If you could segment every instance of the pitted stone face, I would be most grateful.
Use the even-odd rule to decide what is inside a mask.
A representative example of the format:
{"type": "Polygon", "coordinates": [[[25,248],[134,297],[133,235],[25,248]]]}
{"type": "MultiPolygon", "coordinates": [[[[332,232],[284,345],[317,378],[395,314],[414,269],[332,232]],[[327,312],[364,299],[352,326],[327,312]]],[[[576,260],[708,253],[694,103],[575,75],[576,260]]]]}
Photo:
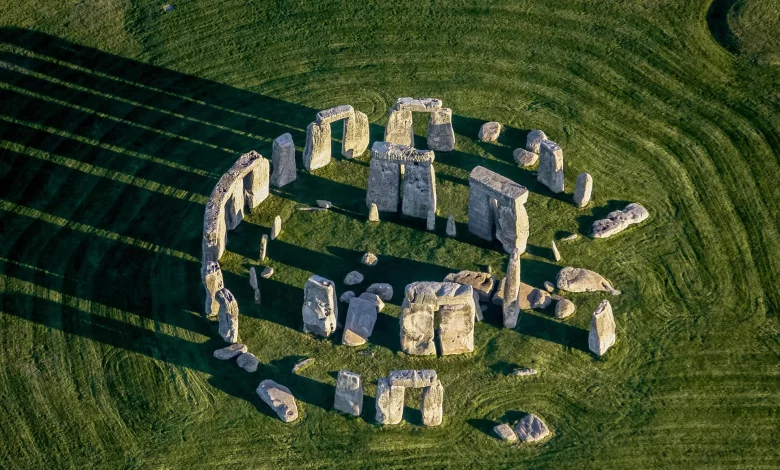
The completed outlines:
{"type": "Polygon", "coordinates": [[[424,163],[433,164],[435,157],[434,151],[429,150],[419,150],[409,146],[387,142],[378,141],[373,144],[371,152],[372,159],[387,160],[402,163],[412,162],[417,163],[424,163]]]}
{"type": "Polygon", "coordinates": [[[428,369],[423,370],[399,370],[390,372],[388,379],[393,386],[398,386],[406,388],[421,388],[431,386],[437,379],[436,371],[428,369]]]}
{"type": "Polygon", "coordinates": [[[329,280],[317,275],[312,275],[307,281],[304,287],[304,300],[302,308],[302,312],[304,327],[304,332],[309,332],[326,337],[330,336],[336,329],[336,321],[338,313],[338,309],[334,283],[329,280]]]}
{"type": "Polygon", "coordinates": [[[601,356],[606,353],[608,349],[614,345],[616,341],[616,325],[611,306],[608,300],[603,300],[593,314],[591,324],[588,341],[589,349],[596,355],[601,356]]]}
{"type": "Polygon", "coordinates": [[[550,140],[543,140],[540,145],[540,154],[537,180],[546,186],[554,193],[559,193],[564,191],[564,168],[563,166],[564,158],[562,149],[554,142],[550,140]]]}
{"type": "Polygon", "coordinates": [[[431,112],[437,110],[442,107],[442,101],[434,98],[418,98],[405,97],[401,98],[398,98],[394,107],[395,110],[403,111],[422,112],[431,112]]]}
{"type": "Polygon", "coordinates": [[[516,249],[520,249],[521,253],[525,251],[529,232],[528,218],[524,205],[528,197],[528,190],[523,186],[505,177],[483,167],[479,166],[473,169],[469,177],[468,222],[469,231],[479,237],[490,241],[496,239],[500,241],[506,252],[511,253],[516,249]]]}

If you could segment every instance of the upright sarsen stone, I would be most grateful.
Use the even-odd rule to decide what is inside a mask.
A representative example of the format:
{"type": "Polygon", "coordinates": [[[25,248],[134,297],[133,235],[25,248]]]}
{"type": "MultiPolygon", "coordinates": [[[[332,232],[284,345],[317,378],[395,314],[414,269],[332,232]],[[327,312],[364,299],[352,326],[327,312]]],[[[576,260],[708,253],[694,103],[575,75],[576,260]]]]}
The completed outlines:
{"type": "Polygon", "coordinates": [[[286,133],[273,140],[272,155],[273,172],[270,183],[277,188],[282,187],[296,180],[297,178],[295,156],[295,146],[291,134],[286,133]]]}
{"type": "Polygon", "coordinates": [[[224,281],[220,266],[218,262],[208,262],[201,270],[202,280],[206,293],[205,307],[204,312],[206,316],[213,316],[219,314],[219,303],[216,298],[217,292],[224,288],[224,281]]]}
{"type": "Polygon", "coordinates": [[[518,247],[523,253],[526,248],[527,240],[530,232],[528,218],[524,205],[528,197],[528,192],[526,188],[484,167],[477,166],[472,171],[469,177],[468,222],[469,231],[477,236],[486,240],[498,239],[502,244],[506,252],[511,253],[518,247]]]}
{"type": "Polygon", "coordinates": [[[436,351],[434,341],[434,315],[435,303],[413,303],[406,297],[403,302],[400,317],[400,326],[401,348],[405,353],[413,355],[435,355],[436,351]]]}
{"type": "Polygon", "coordinates": [[[564,180],[563,151],[556,143],[549,140],[543,140],[540,145],[540,154],[537,180],[546,186],[555,193],[559,193],[564,191],[564,180]]]}
{"type": "Polygon", "coordinates": [[[323,167],[330,163],[331,159],[331,128],[329,123],[323,124],[319,124],[316,122],[311,122],[307,128],[306,135],[306,142],[303,155],[303,164],[305,169],[309,171],[315,170],[323,167]]]}
{"type": "Polygon", "coordinates": [[[473,352],[474,348],[474,326],[475,312],[479,310],[479,306],[473,307],[473,297],[471,305],[467,304],[442,305],[439,309],[439,313],[441,318],[439,330],[439,337],[441,356],[460,354],[473,352]]]}
{"type": "Polygon", "coordinates": [[[237,303],[231,292],[228,289],[224,288],[216,293],[216,299],[219,305],[219,333],[223,340],[230,343],[238,343],[238,328],[239,312],[237,303]]]}
{"type": "Polygon", "coordinates": [[[410,147],[414,147],[414,134],[411,111],[405,110],[399,110],[391,109],[389,113],[388,122],[385,129],[384,141],[390,143],[405,145],[410,147]]]}
{"type": "Polygon", "coordinates": [[[433,165],[429,162],[410,162],[405,164],[402,209],[402,214],[412,217],[427,219],[429,211],[436,211],[436,193],[435,174],[433,165]]]}
{"type": "Polygon", "coordinates": [[[376,303],[366,299],[355,297],[350,300],[342,340],[342,344],[350,346],[356,346],[364,344],[371,335],[377,319],[378,312],[378,308],[376,303]]]}
{"type": "Polygon", "coordinates": [[[588,340],[589,350],[598,356],[605,354],[609,348],[613,346],[616,341],[616,325],[609,300],[603,300],[593,314],[591,324],[588,340]]]}
{"type": "Polygon", "coordinates": [[[270,167],[270,162],[266,159],[260,156],[252,164],[251,169],[248,174],[244,176],[243,187],[244,197],[247,205],[251,210],[260,205],[269,195],[270,167]]]}
{"type": "Polygon", "coordinates": [[[520,278],[520,249],[515,249],[510,257],[506,277],[504,283],[503,301],[502,310],[504,327],[512,329],[516,327],[519,315],[520,305],[520,287],[521,283],[520,278]]]}
{"type": "Polygon", "coordinates": [[[335,409],[358,417],[362,412],[364,396],[362,386],[362,380],[360,375],[349,371],[341,371],[338,374],[334,403],[335,409]]]}
{"type": "Polygon", "coordinates": [[[401,422],[404,403],[404,398],[405,388],[401,386],[392,385],[388,378],[379,378],[377,384],[376,403],[376,421],[381,424],[397,424],[401,422]]]}
{"type": "Polygon", "coordinates": [[[436,380],[432,385],[423,389],[422,398],[422,421],[424,426],[436,426],[441,425],[443,418],[443,404],[444,388],[440,381],[436,380]]]}
{"type": "Polygon", "coordinates": [[[304,287],[304,300],[302,310],[304,332],[310,332],[324,337],[328,337],[335,331],[338,312],[337,300],[334,282],[317,275],[312,275],[307,281],[304,287]]]}
{"type": "Polygon", "coordinates": [[[344,137],[342,141],[342,155],[346,158],[354,158],[363,154],[368,147],[369,141],[369,124],[367,115],[359,111],[355,111],[353,117],[346,120],[344,124],[344,137]]]}
{"type": "MultiPolygon", "coordinates": [[[[372,158],[369,169],[369,178],[366,196],[366,204],[370,207],[372,203],[377,205],[378,210],[386,212],[397,212],[399,205],[399,196],[401,172],[400,166],[395,162],[372,158]]],[[[374,154],[377,142],[372,149],[372,155],[374,154]]]]}
{"type": "Polygon", "coordinates": [[[435,110],[431,111],[427,132],[427,145],[429,149],[436,151],[448,152],[454,150],[455,146],[455,136],[452,124],[452,110],[448,108],[440,108],[435,110]]]}
{"type": "Polygon", "coordinates": [[[591,198],[593,182],[592,176],[588,173],[580,173],[576,180],[575,189],[573,197],[574,204],[578,207],[586,207],[591,198]]]}

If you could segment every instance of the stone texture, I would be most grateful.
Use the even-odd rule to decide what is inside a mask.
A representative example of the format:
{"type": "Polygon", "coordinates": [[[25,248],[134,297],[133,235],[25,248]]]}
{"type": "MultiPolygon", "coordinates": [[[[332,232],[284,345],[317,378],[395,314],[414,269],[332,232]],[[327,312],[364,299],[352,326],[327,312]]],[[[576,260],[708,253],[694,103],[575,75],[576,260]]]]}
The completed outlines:
{"type": "Polygon", "coordinates": [[[478,136],[479,139],[484,142],[496,142],[500,134],[502,127],[500,123],[496,122],[485,122],[481,127],[478,136]]]}
{"type": "Polygon", "coordinates": [[[259,254],[259,258],[260,262],[265,261],[267,254],[268,236],[267,234],[263,234],[261,238],[259,254]]]}
{"type": "Polygon", "coordinates": [[[295,155],[295,146],[291,134],[285,133],[274,140],[272,147],[272,158],[273,172],[270,180],[270,184],[277,188],[282,187],[296,180],[297,178],[295,155]]]}
{"type": "Polygon", "coordinates": [[[537,153],[534,153],[522,148],[514,149],[513,155],[514,161],[519,165],[525,168],[530,167],[537,163],[539,157],[537,153]]]}
{"type": "Polygon", "coordinates": [[[274,267],[265,267],[261,273],[261,277],[265,279],[269,279],[273,275],[274,271],[274,267]]]}
{"type": "Polygon", "coordinates": [[[224,282],[223,277],[219,263],[214,261],[215,262],[209,262],[204,265],[201,271],[202,280],[206,293],[204,313],[207,316],[213,316],[218,314],[219,310],[219,304],[216,299],[216,293],[220,290],[224,288],[224,282]]]}
{"type": "Polygon", "coordinates": [[[427,219],[431,211],[435,212],[437,204],[435,171],[432,163],[433,157],[431,156],[430,161],[416,162],[409,162],[404,164],[402,211],[405,216],[427,219]]]}
{"type": "Polygon", "coordinates": [[[539,130],[533,130],[528,133],[527,137],[525,149],[536,154],[540,154],[540,148],[542,141],[547,140],[547,136],[543,131],[539,130]]]}
{"type": "Polygon", "coordinates": [[[257,371],[259,365],[259,361],[255,355],[246,351],[237,358],[237,365],[243,369],[247,372],[252,373],[257,371]]]}
{"type": "Polygon", "coordinates": [[[256,271],[254,267],[249,268],[249,283],[252,289],[254,290],[258,289],[258,283],[257,278],[256,271]]]}
{"type": "Polygon", "coordinates": [[[270,195],[270,190],[269,186],[270,180],[270,162],[258,154],[258,158],[251,164],[251,169],[243,178],[243,190],[245,203],[251,210],[260,205],[270,195]]]}
{"type": "Polygon", "coordinates": [[[245,201],[243,179],[233,180],[229,189],[229,196],[225,205],[226,225],[228,230],[234,230],[244,218],[245,201]]]}
{"type": "Polygon", "coordinates": [[[364,395],[362,385],[362,379],[360,375],[349,371],[339,371],[337,379],[334,403],[334,409],[338,410],[351,415],[358,416],[362,413],[364,395]]]}
{"type": "Polygon", "coordinates": [[[540,154],[537,180],[546,186],[554,193],[560,193],[564,191],[564,162],[563,151],[556,143],[549,140],[543,140],[540,146],[540,154]]]}
{"type": "Polygon", "coordinates": [[[613,288],[611,284],[604,277],[597,273],[586,269],[581,268],[565,267],[557,274],[557,285],[558,289],[570,292],[594,292],[603,291],[611,293],[613,295],[620,295],[620,291],[613,288]]]}
{"type": "Polygon", "coordinates": [[[358,298],[370,301],[375,304],[378,312],[382,311],[385,305],[381,298],[377,295],[369,292],[363,292],[358,298]]]}
{"type": "Polygon", "coordinates": [[[368,266],[374,266],[378,263],[378,259],[376,255],[370,252],[365,252],[361,259],[361,263],[368,266]]]}
{"type": "Polygon", "coordinates": [[[308,171],[312,171],[323,167],[330,163],[331,159],[331,129],[330,124],[320,124],[313,122],[308,125],[306,132],[306,142],[303,154],[303,166],[308,171]]]}
{"type": "Polygon", "coordinates": [[[213,357],[220,360],[228,360],[247,352],[248,349],[246,345],[237,343],[235,343],[223,348],[214,351],[213,357]]]}
{"type": "Polygon", "coordinates": [[[312,275],[307,281],[304,287],[304,300],[302,309],[303,323],[303,331],[313,333],[325,337],[329,336],[336,330],[336,321],[338,314],[338,308],[336,300],[335,286],[333,282],[318,275],[312,275]]]}
{"type": "Polygon", "coordinates": [[[573,241],[578,239],[579,237],[580,236],[576,233],[572,233],[566,236],[561,239],[563,241],[573,241]]]}
{"type": "Polygon", "coordinates": [[[530,376],[537,375],[537,370],[530,368],[523,368],[519,369],[515,369],[512,373],[513,376],[530,376]]]}
{"type": "Polygon", "coordinates": [[[369,167],[369,177],[366,196],[366,202],[369,207],[373,205],[386,212],[397,212],[399,204],[399,196],[401,172],[400,165],[393,161],[384,160],[376,157],[378,150],[385,148],[374,143],[372,150],[372,158],[369,167]]]}
{"type": "Polygon", "coordinates": [[[436,225],[436,215],[434,210],[429,210],[427,214],[426,221],[426,229],[429,231],[435,231],[436,225]]]}
{"type": "Polygon", "coordinates": [[[404,145],[412,147],[414,144],[414,134],[412,118],[412,112],[408,110],[401,110],[391,109],[388,118],[388,122],[385,128],[384,141],[390,143],[404,145]]]}
{"type": "Polygon", "coordinates": [[[474,348],[474,322],[475,314],[479,309],[473,307],[473,301],[472,304],[448,305],[443,305],[439,308],[440,320],[439,332],[440,352],[442,356],[460,354],[473,352],[474,348]]]}
{"type": "Polygon", "coordinates": [[[504,282],[502,297],[503,301],[502,306],[503,323],[504,327],[512,329],[516,327],[519,315],[520,308],[519,301],[520,277],[521,273],[520,262],[520,255],[521,251],[515,248],[509,260],[507,270],[507,275],[504,282]]]}
{"type": "Polygon", "coordinates": [[[216,293],[216,299],[219,305],[219,333],[223,340],[230,343],[238,343],[238,320],[239,312],[237,303],[231,292],[228,289],[224,288],[216,293]]]}
{"type": "Polygon", "coordinates": [[[592,318],[588,341],[589,350],[598,356],[604,355],[610,347],[614,345],[616,341],[616,325],[611,306],[608,300],[603,300],[594,312],[592,318]]]}
{"type": "Polygon", "coordinates": [[[291,371],[294,375],[301,371],[315,362],[315,358],[307,358],[303,360],[302,360],[295,364],[291,371]]]}
{"type": "Polygon", "coordinates": [[[553,283],[545,280],[544,285],[546,291],[551,293],[554,291],[555,287],[553,283]]]}
{"type": "Polygon", "coordinates": [[[494,305],[501,306],[503,305],[505,285],[507,279],[505,278],[498,282],[498,286],[494,292],[491,301],[494,305]]]}
{"type": "Polygon", "coordinates": [[[489,301],[497,285],[496,279],[491,275],[487,273],[463,270],[457,273],[451,273],[444,277],[444,282],[453,282],[472,286],[474,290],[478,295],[480,301],[485,302],[489,301]]]}
{"type": "Polygon", "coordinates": [[[346,285],[350,286],[359,284],[364,281],[364,276],[360,272],[356,271],[352,271],[346,275],[343,282],[346,285]]]}
{"type": "Polygon", "coordinates": [[[366,292],[373,293],[379,296],[382,300],[386,302],[391,300],[394,293],[393,288],[390,284],[384,283],[374,283],[369,286],[366,290],[366,292]]]}
{"type": "Polygon", "coordinates": [[[579,207],[586,207],[591,198],[593,183],[593,178],[589,173],[585,172],[577,176],[573,198],[574,204],[579,207]]]}
{"type": "Polygon", "coordinates": [[[339,299],[341,302],[348,303],[352,300],[351,299],[356,297],[356,296],[355,292],[351,291],[346,291],[341,295],[339,299]]]}
{"type": "Polygon", "coordinates": [[[524,205],[528,197],[528,192],[526,188],[500,175],[481,166],[477,166],[472,171],[469,178],[468,221],[468,227],[470,232],[479,237],[489,241],[496,239],[500,242],[506,252],[512,253],[515,248],[519,248],[521,253],[525,251],[529,232],[529,225],[528,218],[524,205]]]}
{"type": "Polygon", "coordinates": [[[392,385],[407,388],[423,388],[433,385],[437,380],[438,382],[436,371],[431,369],[417,370],[409,369],[411,370],[401,370],[391,371],[388,375],[388,379],[392,385]]]}
{"type": "Polygon", "coordinates": [[[457,235],[456,228],[456,224],[454,218],[454,217],[451,213],[448,217],[446,227],[446,235],[450,237],[454,237],[457,235]]]}
{"type": "Polygon", "coordinates": [[[262,400],[272,408],[282,422],[288,423],[293,421],[298,418],[298,412],[296,403],[292,394],[288,388],[273,381],[268,379],[261,382],[256,391],[262,400]]]}
{"type": "Polygon", "coordinates": [[[559,262],[560,262],[562,258],[556,244],[554,240],[551,243],[551,248],[553,256],[554,261],[559,262]]]}
{"type": "Polygon", "coordinates": [[[271,230],[271,234],[270,236],[271,240],[273,240],[277,238],[280,234],[282,229],[282,222],[281,217],[277,215],[274,220],[271,230]]]}
{"type": "Polygon", "coordinates": [[[552,300],[548,292],[540,289],[534,288],[531,293],[529,300],[532,309],[542,309],[547,308],[551,304],[552,300]]]}
{"type": "Polygon", "coordinates": [[[406,287],[400,318],[401,349],[409,355],[436,355],[434,340],[434,319],[436,310],[441,311],[441,321],[439,336],[442,355],[457,354],[473,351],[473,337],[474,319],[478,307],[475,303],[474,291],[471,286],[450,282],[414,282],[406,287]]]}
{"type": "Polygon", "coordinates": [[[533,414],[527,415],[516,424],[515,428],[515,432],[520,440],[523,442],[533,442],[542,440],[550,434],[549,430],[543,421],[533,414]]]}
{"type": "Polygon", "coordinates": [[[407,299],[404,299],[400,316],[400,326],[401,348],[405,353],[413,355],[436,355],[434,339],[434,317],[435,305],[431,305],[412,303],[407,299]]]}
{"type": "Polygon", "coordinates": [[[367,150],[369,142],[369,124],[367,115],[359,111],[355,111],[353,118],[347,119],[344,125],[344,137],[342,141],[342,155],[349,159],[361,156],[367,150]]]}
{"type": "Polygon", "coordinates": [[[631,203],[625,207],[622,211],[614,211],[609,213],[605,219],[598,220],[593,223],[593,227],[592,238],[606,238],[623,231],[631,225],[640,223],[649,217],[649,213],[644,207],[637,203],[631,203]]]}
{"type": "Polygon", "coordinates": [[[349,346],[358,346],[364,344],[371,335],[377,319],[377,315],[378,311],[375,303],[369,300],[358,298],[354,298],[350,300],[342,340],[342,344],[349,346]]]}
{"type": "Polygon", "coordinates": [[[379,215],[377,205],[373,202],[370,206],[369,212],[369,216],[368,218],[369,222],[379,222],[379,215]]]}
{"type": "Polygon", "coordinates": [[[400,110],[406,110],[412,112],[432,112],[441,108],[442,106],[442,101],[434,98],[422,98],[402,97],[397,99],[393,109],[400,110]]]}
{"type": "Polygon", "coordinates": [[[427,129],[427,147],[433,151],[449,152],[455,149],[455,135],[452,123],[452,110],[448,108],[441,108],[431,112],[427,129]]]}
{"type": "Polygon", "coordinates": [[[355,113],[354,108],[350,105],[341,105],[319,111],[316,115],[315,120],[316,123],[322,125],[329,125],[339,120],[353,118],[355,113]]]}
{"type": "Polygon", "coordinates": [[[555,309],[555,314],[556,318],[561,319],[567,318],[575,313],[576,308],[575,304],[571,301],[567,299],[561,299],[557,301],[555,309]]]}
{"type": "Polygon", "coordinates": [[[316,200],[316,203],[319,208],[328,209],[330,209],[332,207],[332,203],[330,201],[324,200],[316,200]]]}
{"type": "Polygon", "coordinates": [[[423,389],[422,396],[422,408],[421,406],[422,421],[424,426],[437,426],[441,425],[443,418],[443,404],[444,388],[440,381],[436,380],[432,385],[423,389]]]}
{"type": "Polygon", "coordinates": [[[375,402],[376,412],[375,418],[378,423],[383,424],[399,424],[402,418],[405,388],[401,386],[392,385],[388,378],[379,378],[377,384],[377,390],[375,402]]]}
{"type": "Polygon", "coordinates": [[[511,442],[517,441],[517,436],[510,426],[506,424],[502,423],[495,426],[493,429],[494,434],[500,439],[504,441],[511,442]]]}

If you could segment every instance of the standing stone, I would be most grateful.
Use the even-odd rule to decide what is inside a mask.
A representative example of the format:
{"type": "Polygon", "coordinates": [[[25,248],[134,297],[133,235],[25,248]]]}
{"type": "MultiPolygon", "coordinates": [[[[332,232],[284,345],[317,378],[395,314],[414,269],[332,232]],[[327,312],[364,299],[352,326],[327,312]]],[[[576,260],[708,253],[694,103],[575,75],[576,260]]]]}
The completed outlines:
{"type": "Polygon", "coordinates": [[[615,295],[621,295],[620,291],[613,288],[609,281],[599,274],[595,272],[581,268],[565,267],[557,274],[557,285],[558,289],[570,292],[590,292],[605,291],[615,295]]]}
{"type": "Polygon", "coordinates": [[[267,234],[263,234],[261,238],[259,254],[259,259],[261,262],[266,260],[267,252],[268,236],[267,234]]]}
{"type": "Polygon", "coordinates": [[[553,255],[553,257],[556,262],[560,262],[562,258],[554,240],[551,243],[551,247],[553,255]]]}
{"type": "Polygon", "coordinates": [[[412,355],[436,355],[436,350],[434,340],[434,313],[436,306],[435,296],[430,299],[430,303],[412,302],[405,296],[402,306],[400,317],[400,327],[401,349],[406,353],[412,355]]]}
{"type": "Polygon", "coordinates": [[[294,397],[288,388],[277,383],[272,380],[268,379],[261,382],[256,391],[260,398],[274,410],[281,421],[286,423],[291,422],[298,418],[298,412],[296,403],[294,397]]]}
{"type": "Polygon", "coordinates": [[[495,278],[488,273],[478,272],[465,270],[457,273],[451,273],[445,276],[444,281],[457,283],[471,286],[478,295],[478,300],[485,302],[489,301],[497,283],[495,278]]]}
{"type": "Polygon", "coordinates": [[[303,331],[313,333],[325,337],[329,336],[336,330],[336,322],[338,314],[338,307],[336,299],[335,287],[333,282],[318,275],[312,275],[307,281],[304,287],[304,300],[302,309],[303,323],[303,331]]]}
{"type": "Polygon", "coordinates": [[[233,180],[228,190],[229,197],[225,206],[226,225],[228,230],[234,230],[244,218],[245,199],[243,179],[236,179],[238,180],[233,180]]]}
{"type": "Polygon", "coordinates": [[[519,249],[515,249],[510,257],[507,269],[507,274],[504,284],[502,314],[503,312],[503,327],[512,329],[516,327],[519,315],[519,306],[518,299],[520,287],[520,255],[521,253],[519,249]]]}
{"type": "Polygon", "coordinates": [[[543,140],[540,146],[540,154],[537,180],[546,186],[554,193],[559,193],[564,191],[564,180],[563,151],[556,143],[549,140],[543,140]]]}
{"type": "Polygon", "coordinates": [[[257,278],[256,271],[254,267],[249,268],[249,283],[252,289],[254,290],[258,289],[258,283],[257,278]]]}
{"type": "Polygon", "coordinates": [[[297,176],[295,157],[295,146],[291,134],[285,133],[273,141],[272,152],[272,158],[273,172],[271,176],[270,184],[277,188],[282,187],[296,180],[297,176]]]}
{"type": "Polygon", "coordinates": [[[514,150],[513,155],[514,161],[519,165],[525,168],[532,166],[537,163],[538,159],[538,154],[529,151],[521,148],[519,148],[514,150]]]}
{"type": "Polygon", "coordinates": [[[392,385],[388,378],[380,378],[377,382],[377,390],[375,402],[376,412],[375,418],[378,423],[383,424],[397,424],[401,422],[404,403],[404,398],[405,388],[401,386],[392,385]]]}
{"type": "Polygon", "coordinates": [[[455,305],[442,305],[439,309],[440,319],[439,333],[440,351],[442,356],[460,354],[473,352],[474,348],[474,320],[476,311],[479,311],[479,305],[457,304],[455,305]]]}
{"type": "Polygon", "coordinates": [[[422,421],[424,426],[436,426],[441,425],[443,417],[443,402],[444,388],[440,381],[436,380],[432,385],[423,389],[422,398],[422,421]]]}
{"type": "Polygon", "coordinates": [[[469,231],[479,237],[489,241],[497,239],[501,242],[504,250],[510,253],[516,248],[521,248],[521,253],[525,251],[530,230],[526,211],[524,205],[528,198],[528,192],[526,188],[484,167],[478,166],[471,171],[469,178],[468,223],[469,231]]]}
{"type": "Polygon", "coordinates": [[[399,162],[383,160],[375,157],[376,153],[384,147],[375,142],[372,148],[372,158],[369,165],[369,177],[366,195],[366,202],[369,207],[373,204],[385,212],[398,212],[399,196],[401,172],[399,162]]]}
{"type": "Polygon", "coordinates": [[[432,163],[428,161],[421,162],[406,162],[404,166],[402,213],[407,216],[419,218],[428,218],[431,211],[435,212],[437,203],[435,171],[432,163]]]}
{"type": "Polygon", "coordinates": [[[573,197],[574,204],[578,207],[586,207],[591,198],[593,182],[593,178],[590,174],[585,172],[578,175],[576,180],[575,189],[573,197]]]}
{"type": "Polygon", "coordinates": [[[547,138],[546,134],[540,130],[533,130],[528,133],[526,141],[526,145],[525,149],[536,154],[540,154],[540,148],[542,141],[546,140],[547,138]]]}
{"type": "Polygon", "coordinates": [[[305,169],[309,171],[315,170],[323,167],[330,163],[331,159],[331,128],[329,123],[324,124],[320,124],[313,122],[308,125],[306,132],[306,142],[303,155],[303,164],[305,169]]]}
{"type": "Polygon", "coordinates": [[[378,295],[383,301],[390,301],[392,298],[394,293],[393,288],[390,284],[384,283],[374,283],[369,286],[365,291],[371,293],[378,295]]]}
{"type": "Polygon", "coordinates": [[[435,231],[436,223],[436,218],[435,211],[433,210],[429,210],[427,214],[426,221],[426,229],[429,231],[435,231]]]}
{"type": "Polygon", "coordinates": [[[216,293],[217,302],[219,303],[219,333],[223,340],[230,343],[238,343],[238,320],[239,312],[237,303],[231,292],[228,289],[224,288],[216,293]]]}
{"type": "Polygon", "coordinates": [[[345,326],[342,340],[342,344],[349,346],[358,346],[364,344],[371,335],[377,319],[378,310],[376,304],[372,301],[360,298],[352,298],[349,303],[345,326]]]}
{"type": "Polygon", "coordinates": [[[557,301],[555,309],[555,315],[557,319],[563,319],[568,317],[575,313],[576,308],[575,304],[571,301],[567,299],[561,299],[557,301]]]}
{"type": "Polygon", "coordinates": [[[451,213],[447,218],[446,232],[447,236],[451,237],[455,237],[457,233],[456,230],[456,226],[455,222],[454,217],[451,213]]]}
{"type": "Polygon", "coordinates": [[[377,206],[375,203],[371,203],[369,212],[369,216],[368,218],[369,222],[379,222],[379,214],[377,206]]]}
{"type": "Polygon", "coordinates": [[[519,421],[515,427],[515,432],[520,440],[523,442],[533,442],[541,440],[548,436],[550,434],[549,430],[543,421],[533,414],[529,414],[519,421]]]}
{"type": "Polygon", "coordinates": [[[427,147],[432,150],[436,151],[447,152],[454,150],[455,146],[455,136],[452,124],[452,110],[448,108],[439,108],[439,109],[431,111],[429,121],[427,132],[427,147]]]}
{"type": "Polygon", "coordinates": [[[282,228],[282,222],[281,217],[277,215],[274,219],[273,224],[271,230],[271,240],[273,240],[277,238],[281,232],[282,228]]]}
{"type": "Polygon", "coordinates": [[[496,142],[500,134],[502,127],[500,123],[496,122],[485,122],[481,127],[478,136],[479,139],[484,142],[496,142]]]}
{"type": "Polygon", "coordinates": [[[364,396],[362,386],[362,380],[360,375],[349,371],[339,371],[337,380],[334,404],[335,409],[354,416],[359,416],[362,412],[364,396]]]}
{"type": "Polygon", "coordinates": [[[494,434],[500,439],[504,441],[511,442],[517,441],[517,436],[510,426],[506,424],[502,423],[495,426],[493,429],[494,434]]]}
{"type": "Polygon", "coordinates": [[[616,341],[616,325],[611,306],[608,300],[603,300],[594,312],[592,317],[591,326],[588,339],[589,350],[598,356],[604,355],[610,347],[614,345],[616,341]]]}
{"type": "Polygon", "coordinates": [[[631,225],[640,223],[646,219],[650,215],[644,207],[637,203],[631,203],[625,207],[622,211],[614,211],[609,213],[606,219],[597,220],[593,224],[592,238],[606,238],[623,231],[631,225]]]}
{"type": "Polygon", "coordinates": [[[344,134],[342,142],[342,155],[346,158],[350,159],[361,156],[365,152],[368,147],[369,141],[369,124],[367,115],[359,111],[354,111],[354,117],[347,118],[344,124],[344,134]]]}
{"type": "Polygon", "coordinates": [[[201,269],[202,281],[206,291],[205,309],[204,312],[207,317],[217,315],[219,311],[219,304],[216,299],[216,293],[220,290],[224,288],[224,281],[220,266],[218,262],[209,262],[201,269]]]}
{"type": "Polygon", "coordinates": [[[390,109],[388,121],[385,130],[384,141],[386,142],[404,145],[414,147],[414,134],[411,111],[405,110],[400,110],[390,109]]]}
{"type": "Polygon", "coordinates": [[[259,361],[255,355],[246,351],[237,358],[237,365],[243,369],[247,372],[252,373],[257,370],[259,365],[259,361]]]}
{"type": "Polygon", "coordinates": [[[251,169],[243,179],[243,186],[244,198],[247,206],[252,210],[261,204],[270,194],[269,188],[270,174],[270,162],[257,154],[258,158],[254,160],[251,165],[251,169]]]}

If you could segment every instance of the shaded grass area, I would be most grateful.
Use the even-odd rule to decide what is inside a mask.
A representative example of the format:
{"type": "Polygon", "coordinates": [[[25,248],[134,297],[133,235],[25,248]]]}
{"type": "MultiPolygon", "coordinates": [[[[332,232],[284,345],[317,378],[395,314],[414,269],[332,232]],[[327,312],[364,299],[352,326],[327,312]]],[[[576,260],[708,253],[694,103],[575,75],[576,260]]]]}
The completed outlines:
{"type": "MultiPolygon", "coordinates": [[[[629,1],[617,5],[582,1],[491,4],[346,4],[185,3],[166,16],[153,2],[97,9],[107,30],[89,36],[69,22],[84,21],[83,10],[41,3],[38,17],[11,7],[0,47],[0,292],[2,417],[0,462],[11,468],[80,467],[89,462],[104,467],[348,467],[771,467],[778,458],[778,292],[772,281],[780,271],[775,186],[778,176],[777,101],[767,99],[765,70],[733,62],[712,40],[699,2],[665,6],[629,1]],[[220,174],[251,148],[269,156],[271,139],[290,131],[301,153],[305,128],[318,109],[348,102],[370,116],[372,141],[381,139],[386,110],[396,96],[438,96],[455,111],[456,151],[436,154],[439,206],[436,233],[424,231],[425,221],[385,215],[380,225],[367,225],[364,201],[368,156],[343,161],[334,140],[334,162],[274,193],[231,234],[222,269],[241,307],[241,338],[262,362],[252,375],[210,357],[218,346],[216,325],[200,316],[199,256],[203,204],[220,174]],[[452,270],[490,268],[501,276],[507,259],[499,248],[467,234],[467,173],[481,164],[528,187],[532,236],[522,264],[523,281],[539,287],[565,264],[599,270],[625,294],[613,299],[620,341],[602,361],[587,353],[587,328],[601,295],[570,295],[579,312],[562,323],[546,312],[524,313],[516,330],[502,329],[495,306],[477,326],[474,354],[442,358],[410,358],[399,351],[397,316],[404,285],[415,280],[439,280],[452,270]],[[341,294],[343,276],[355,268],[366,274],[366,282],[391,282],[397,293],[381,314],[369,345],[352,349],[301,334],[302,285],[312,272],[335,280],[341,294]],[[373,420],[376,379],[398,368],[436,368],[445,386],[445,424],[436,430],[420,427],[419,394],[409,393],[402,426],[381,428],[373,420]],[[542,128],[565,148],[568,194],[578,172],[589,171],[597,182],[592,205],[581,211],[536,183],[533,171],[515,167],[510,154],[533,128],[542,128]],[[565,261],[551,262],[550,240],[571,232],[586,234],[593,221],[631,201],[641,202],[652,212],[650,220],[612,239],[558,243],[565,261]],[[539,414],[553,430],[553,438],[538,446],[504,446],[490,435],[494,423],[520,419],[526,412],[539,414]],[[355,420],[331,411],[336,372],[345,368],[363,374],[367,396],[364,416],[355,420]],[[266,377],[290,387],[298,400],[302,419],[288,426],[278,422],[253,390],[266,377]],[[257,264],[258,242],[278,213],[284,218],[283,234],[268,247],[274,277],[261,281],[262,305],[253,305],[247,271],[257,264]],[[496,145],[474,141],[480,125],[496,119],[508,127],[496,145]],[[505,374],[518,366],[538,368],[540,375],[522,381],[505,374]],[[296,210],[325,198],[336,206],[326,213],[296,210]],[[297,376],[289,370],[302,357],[316,357],[316,363],[297,376]],[[371,269],[358,263],[365,250],[378,252],[380,263],[371,269]],[[456,216],[458,238],[443,237],[448,214],[456,216]]],[[[424,148],[425,116],[414,119],[418,145],[424,148]]]]}

